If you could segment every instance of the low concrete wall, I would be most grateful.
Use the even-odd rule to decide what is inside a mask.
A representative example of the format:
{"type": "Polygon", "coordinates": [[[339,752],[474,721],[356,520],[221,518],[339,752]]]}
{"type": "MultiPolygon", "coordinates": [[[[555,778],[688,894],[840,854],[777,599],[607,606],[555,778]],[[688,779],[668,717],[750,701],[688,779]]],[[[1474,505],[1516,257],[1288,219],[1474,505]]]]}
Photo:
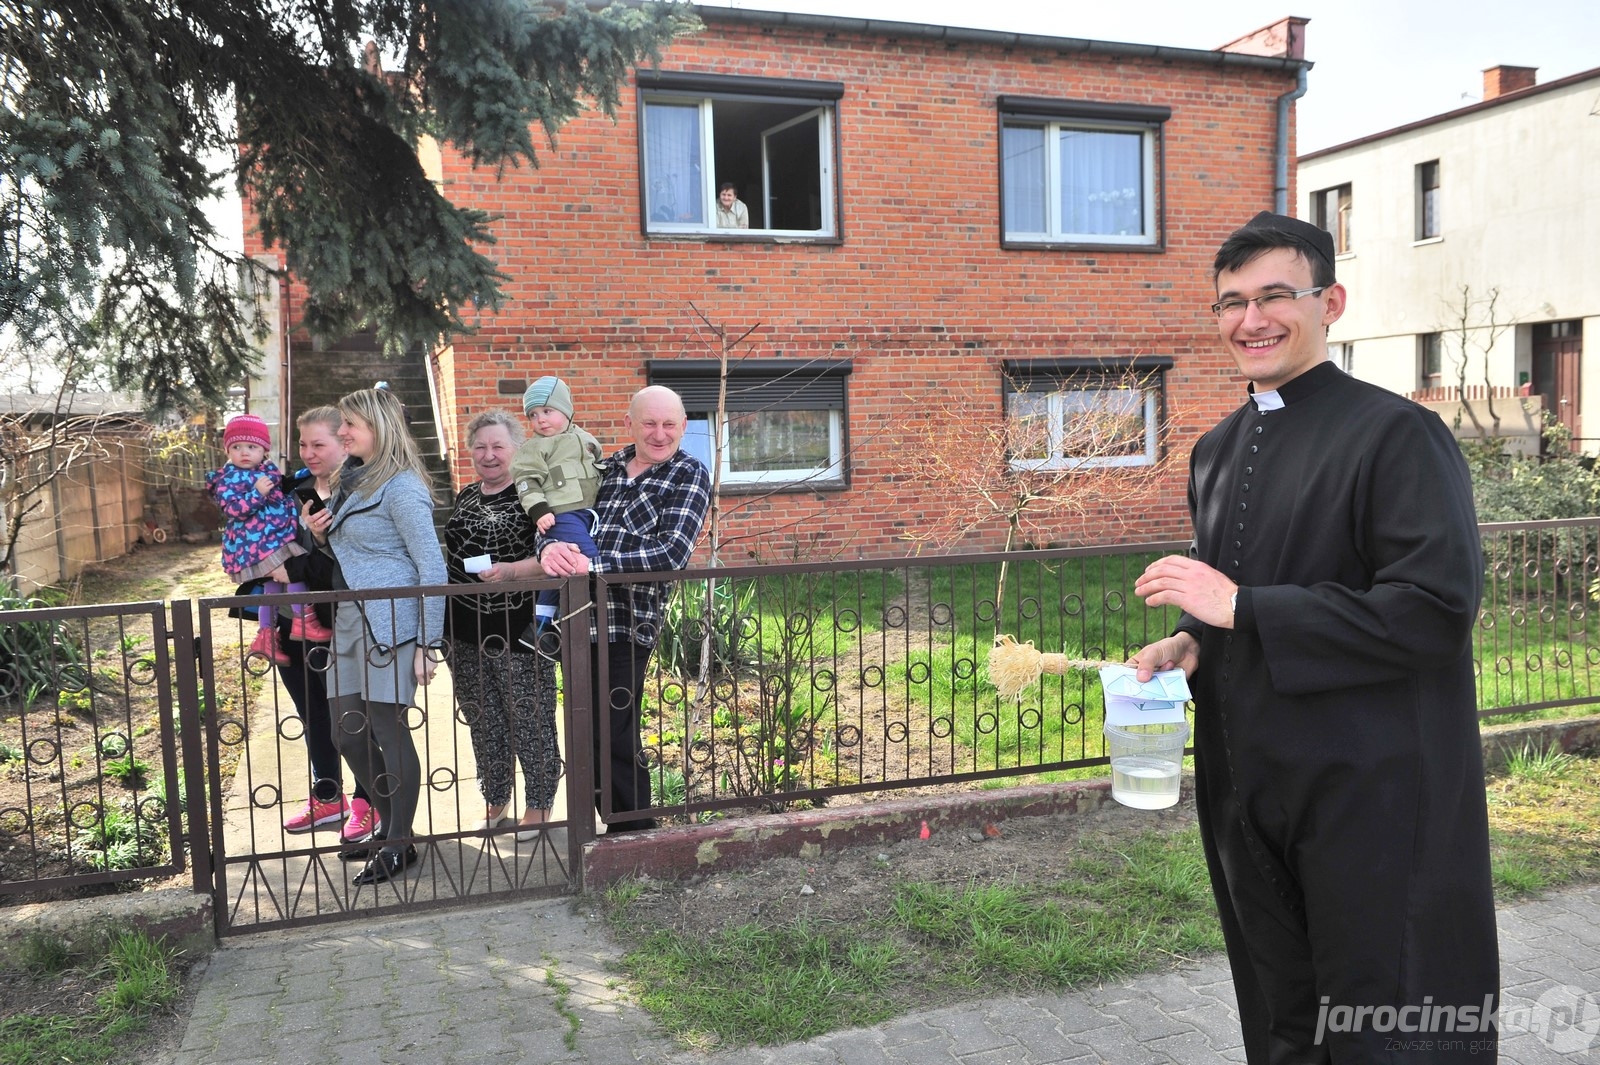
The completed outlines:
{"type": "Polygon", "coordinates": [[[165,937],[169,946],[193,957],[206,954],[216,945],[211,897],[180,888],[165,889],[0,907],[0,965],[9,968],[17,966],[21,947],[30,933],[56,934],[64,938],[75,951],[90,948],[97,937],[122,930],[142,930],[153,938],[165,937]]]}

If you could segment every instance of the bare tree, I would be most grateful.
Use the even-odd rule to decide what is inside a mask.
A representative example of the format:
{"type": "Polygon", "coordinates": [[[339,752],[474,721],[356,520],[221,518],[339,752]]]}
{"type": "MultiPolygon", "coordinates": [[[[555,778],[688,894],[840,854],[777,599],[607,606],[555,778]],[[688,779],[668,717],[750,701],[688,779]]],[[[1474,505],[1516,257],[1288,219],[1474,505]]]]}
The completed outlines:
{"type": "Polygon", "coordinates": [[[1485,296],[1475,298],[1470,285],[1462,285],[1457,301],[1446,303],[1449,324],[1444,334],[1452,339],[1455,350],[1451,355],[1456,371],[1459,408],[1455,421],[1458,428],[1464,413],[1480,438],[1498,438],[1502,419],[1495,407],[1493,387],[1490,380],[1489,355],[1498,339],[1514,322],[1500,320],[1498,315],[1499,287],[1491,287],[1485,296]],[[1467,397],[1469,375],[1476,365],[1481,368],[1487,411],[1492,427],[1486,430],[1467,397]]]}
{"type": "MultiPolygon", "coordinates": [[[[1030,388],[1034,383],[1013,380],[1000,416],[954,401],[948,391],[908,398],[907,409],[915,412],[903,426],[904,445],[895,450],[897,472],[940,487],[920,516],[920,529],[907,535],[919,548],[949,549],[999,521],[1005,526],[1003,549],[1008,552],[1033,539],[1058,540],[1065,529],[1091,516],[1115,523],[1134,509],[1115,505],[1149,494],[1162,472],[1158,449],[1155,461],[1148,459],[1150,440],[1159,440],[1171,427],[1158,412],[1153,420],[1145,398],[1154,385],[1151,374],[1108,372],[1042,392],[1030,388]]],[[[995,616],[998,632],[1009,565],[1003,561],[997,578],[995,616]]]]}

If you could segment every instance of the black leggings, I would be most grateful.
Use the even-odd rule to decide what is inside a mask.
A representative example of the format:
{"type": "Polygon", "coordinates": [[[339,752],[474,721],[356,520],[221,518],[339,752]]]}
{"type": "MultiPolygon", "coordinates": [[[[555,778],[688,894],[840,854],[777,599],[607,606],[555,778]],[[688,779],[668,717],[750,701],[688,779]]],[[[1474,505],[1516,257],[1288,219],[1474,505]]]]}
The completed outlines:
{"type": "MultiPolygon", "coordinates": [[[[280,645],[289,658],[289,663],[279,667],[279,676],[302,722],[312,778],[311,790],[318,800],[328,803],[336,799],[342,791],[342,768],[332,729],[326,683],[329,650],[327,644],[312,644],[287,639],[289,619],[280,619],[280,645]],[[310,665],[305,659],[308,649],[312,652],[310,665]]],[[[369,801],[370,797],[358,777],[351,797],[369,801]]]]}
{"type": "MultiPolygon", "coordinates": [[[[357,694],[330,699],[334,742],[367,793],[381,820],[385,840],[396,840],[411,836],[421,785],[421,765],[411,734],[404,721],[405,707],[399,704],[367,702],[357,694]]],[[[383,849],[398,852],[405,844],[394,844],[383,849]]]]}

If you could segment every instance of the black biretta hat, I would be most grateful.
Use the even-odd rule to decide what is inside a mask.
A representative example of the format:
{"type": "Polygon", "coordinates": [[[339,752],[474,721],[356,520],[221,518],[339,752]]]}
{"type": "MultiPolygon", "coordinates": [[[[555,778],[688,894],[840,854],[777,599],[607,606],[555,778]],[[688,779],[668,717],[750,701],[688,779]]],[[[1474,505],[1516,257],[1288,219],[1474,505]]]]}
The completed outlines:
{"type": "Polygon", "coordinates": [[[1309,260],[1312,254],[1320,257],[1332,267],[1336,248],[1331,234],[1316,225],[1291,217],[1263,210],[1236,232],[1242,233],[1254,230],[1266,230],[1282,234],[1290,239],[1303,250],[1309,260]]]}

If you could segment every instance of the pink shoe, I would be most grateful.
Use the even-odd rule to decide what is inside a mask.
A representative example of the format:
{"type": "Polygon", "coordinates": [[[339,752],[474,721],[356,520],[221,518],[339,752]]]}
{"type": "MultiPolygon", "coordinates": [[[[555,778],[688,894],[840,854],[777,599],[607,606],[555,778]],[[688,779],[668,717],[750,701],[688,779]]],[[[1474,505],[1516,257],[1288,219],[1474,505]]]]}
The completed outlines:
{"type": "Polygon", "coordinates": [[[349,802],[349,816],[341,832],[342,842],[354,842],[369,836],[376,826],[377,818],[376,811],[364,799],[357,797],[349,802]]]}
{"type": "Polygon", "coordinates": [[[302,616],[296,616],[292,621],[289,632],[289,640],[322,643],[330,642],[333,638],[333,631],[322,625],[315,615],[309,610],[302,616]]]}
{"type": "Polygon", "coordinates": [[[285,665],[289,664],[289,658],[279,645],[276,629],[259,629],[249,648],[249,654],[260,654],[276,665],[285,665]]]}
{"type": "Polygon", "coordinates": [[[302,809],[297,813],[284,821],[284,830],[293,833],[305,832],[321,826],[344,820],[350,810],[350,806],[342,795],[338,799],[324,802],[313,797],[307,799],[302,809]]]}

